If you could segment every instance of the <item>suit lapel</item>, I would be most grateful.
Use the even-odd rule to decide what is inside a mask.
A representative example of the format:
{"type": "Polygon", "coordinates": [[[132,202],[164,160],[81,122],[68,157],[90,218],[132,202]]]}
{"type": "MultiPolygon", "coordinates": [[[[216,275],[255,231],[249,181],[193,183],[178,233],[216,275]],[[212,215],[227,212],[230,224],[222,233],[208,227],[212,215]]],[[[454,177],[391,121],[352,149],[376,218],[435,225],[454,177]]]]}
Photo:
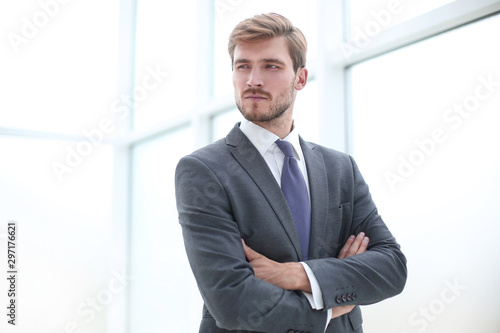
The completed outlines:
{"type": "Polygon", "coordinates": [[[326,225],[328,218],[328,182],[326,168],[322,154],[316,150],[314,145],[304,141],[300,137],[300,142],[303,153],[305,159],[308,176],[311,201],[311,230],[309,252],[310,259],[318,258],[328,244],[322,244],[326,230],[326,225]]]}
{"type": "Polygon", "coordinates": [[[300,244],[296,228],[289,208],[285,198],[279,186],[266,163],[264,159],[253,145],[239,128],[238,123],[226,137],[226,143],[229,147],[229,150],[237,161],[253,180],[273,209],[295,249],[298,260],[302,260],[300,244]]]}

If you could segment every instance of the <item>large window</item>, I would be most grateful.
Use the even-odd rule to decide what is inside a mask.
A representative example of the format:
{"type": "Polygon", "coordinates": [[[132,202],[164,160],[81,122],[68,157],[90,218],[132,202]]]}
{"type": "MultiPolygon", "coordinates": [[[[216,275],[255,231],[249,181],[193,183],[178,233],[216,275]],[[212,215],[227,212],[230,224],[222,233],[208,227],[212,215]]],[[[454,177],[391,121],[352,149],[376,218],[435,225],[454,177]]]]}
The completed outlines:
{"type": "Polygon", "coordinates": [[[349,39],[363,43],[366,41],[366,37],[370,38],[382,31],[390,28],[450,3],[456,0],[421,0],[417,1],[407,0],[396,0],[392,1],[384,0],[349,0],[349,12],[350,32],[349,39]]]}
{"type": "Polygon", "coordinates": [[[135,144],[132,148],[132,216],[130,272],[134,279],[131,285],[130,304],[131,321],[130,332],[159,332],[167,329],[177,332],[196,332],[202,303],[185,254],[180,225],[177,221],[177,212],[175,203],[174,180],[173,176],[177,162],[183,156],[191,152],[194,132],[188,126],[148,141],[135,144]]]}
{"type": "Polygon", "coordinates": [[[25,1],[2,6],[1,15],[3,42],[0,46],[1,57],[0,70],[3,78],[0,82],[0,89],[2,93],[2,108],[0,112],[0,126],[3,127],[82,135],[82,131],[98,125],[99,120],[105,115],[111,112],[111,104],[116,96],[118,14],[118,0],[105,2],[89,1],[82,3],[55,4],[47,8],[35,1],[25,1]],[[88,24],[90,19],[94,24],[88,24]]]}
{"type": "Polygon", "coordinates": [[[116,330],[125,316],[116,312],[124,302],[128,283],[126,267],[115,250],[123,252],[119,235],[125,224],[115,225],[113,205],[114,191],[114,147],[110,144],[115,125],[111,104],[116,97],[119,1],[86,1],[82,2],[52,1],[22,1],[18,2],[5,2],[0,5],[0,31],[3,39],[0,45],[0,89],[1,93],[0,126],[0,238],[2,278],[0,282],[2,313],[0,332],[103,332],[116,330]],[[8,282],[6,278],[7,264],[7,225],[9,221],[16,221],[17,318],[15,327],[7,323],[8,282]]]}
{"type": "Polygon", "coordinates": [[[134,118],[133,127],[137,129],[152,127],[182,114],[186,114],[194,108],[196,100],[196,82],[201,79],[197,74],[197,30],[197,9],[195,0],[166,1],[137,0],[135,64],[135,86],[131,95],[134,102],[134,118]]]}
{"type": "Polygon", "coordinates": [[[498,128],[500,121],[500,45],[492,40],[493,31],[500,31],[500,16],[496,15],[356,65],[352,67],[353,151],[382,215],[398,238],[408,259],[409,279],[403,295],[394,299],[366,309],[366,322],[373,323],[372,332],[468,332],[472,331],[495,332],[500,328],[500,322],[495,319],[485,321],[481,318],[495,318],[499,305],[497,301],[484,303],[488,295],[500,293],[497,281],[500,277],[500,269],[491,263],[500,253],[494,236],[500,232],[500,174],[500,155],[495,147],[500,140],[498,128]],[[379,311],[393,314],[390,321],[380,321],[379,311]],[[469,305],[483,303],[480,311],[476,311],[469,305]]]}
{"type": "MultiPolygon", "coordinates": [[[[17,328],[22,332],[40,332],[47,333],[63,331],[68,325],[80,328],[83,332],[104,331],[109,310],[118,304],[120,298],[124,299],[127,281],[113,283],[113,292],[108,289],[109,281],[115,281],[115,275],[125,276],[125,266],[116,264],[111,255],[114,244],[114,231],[111,212],[113,156],[111,147],[100,147],[60,183],[50,165],[69,147],[74,145],[70,142],[12,137],[0,137],[0,153],[3,161],[0,165],[0,217],[2,233],[7,231],[7,221],[17,221],[17,226],[18,316],[17,328]],[[59,316],[53,316],[55,308],[59,309],[59,316]]],[[[7,236],[0,238],[1,249],[7,249],[7,236]]],[[[5,291],[9,290],[6,278],[1,280],[0,287],[5,291]]]]}
{"type": "MultiPolygon", "coordinates": [[[[497,152],[500,97],[500,50],[495,38],[500,29],[499,0],[399,0],[290,0],[198,0],[176,1],[127,0],[99,1],[29,0],[0,4],[0,74],[0,160],[0,249],[7,248],[6,223],[13,220],[18,222],[19,284],[19,321],[15,328],[0,322],[1,332],[79,332],[84,333],[197,332],[203,303],[187,260],[175,204],[174,171],[179,158],[226,135],[242,118],[234,103],[231,64],[227,49],[228,35],[237,22],[260,13],[275,12],[287,17],[304,32],[308,42],[309,84],[296,95],[295,120],[302,138],[354,155],[381,213],[408,256],[409,280],[403,295],[363,309],[365,331],[386,333],[473,332],[497,333],[500,329],[497,317],[500,270],[494,266],[500,253],[494,237],[500,230],[500,176],[500,156],[497,152]]],[[[7,279],[0,279],[1,294],[7,289],[7,279]]]]}

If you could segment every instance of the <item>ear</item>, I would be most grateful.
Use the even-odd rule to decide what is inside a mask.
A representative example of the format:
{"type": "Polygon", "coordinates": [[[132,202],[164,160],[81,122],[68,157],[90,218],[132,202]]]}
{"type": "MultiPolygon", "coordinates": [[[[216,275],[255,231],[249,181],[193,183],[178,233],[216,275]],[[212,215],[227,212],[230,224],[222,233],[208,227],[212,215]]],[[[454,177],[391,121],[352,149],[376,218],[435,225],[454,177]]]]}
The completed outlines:
{"type": "Polygon", "coordinates": [[[302,90],[306,85],[308,77],[308,72],[307,68],[303,67],[302,67],[297,70],[295,88],[297,90],[302,90]]]}

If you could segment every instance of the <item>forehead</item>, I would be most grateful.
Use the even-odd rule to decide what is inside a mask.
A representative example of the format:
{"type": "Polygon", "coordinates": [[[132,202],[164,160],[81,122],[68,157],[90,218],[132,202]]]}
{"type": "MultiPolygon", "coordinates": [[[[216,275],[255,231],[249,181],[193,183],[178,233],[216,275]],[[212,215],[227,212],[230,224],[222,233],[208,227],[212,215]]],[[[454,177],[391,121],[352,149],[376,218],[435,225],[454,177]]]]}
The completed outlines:
{"type": "Polygon", "coordinates": [[[279,59],[284,63],[292,65],[292,61],[287,43],[283,37],[275,37],[273,38],[240,44],[235,47],[234,56],[234,61],[244,59],[250,61],[261,61],[265,59],[279,59]]]}

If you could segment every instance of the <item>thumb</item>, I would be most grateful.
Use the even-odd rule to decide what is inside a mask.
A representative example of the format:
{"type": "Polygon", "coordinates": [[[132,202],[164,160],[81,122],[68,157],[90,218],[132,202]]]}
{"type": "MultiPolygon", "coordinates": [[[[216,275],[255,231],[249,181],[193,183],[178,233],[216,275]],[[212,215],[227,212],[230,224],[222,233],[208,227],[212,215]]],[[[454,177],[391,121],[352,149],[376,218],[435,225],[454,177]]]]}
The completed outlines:
{"type": "Polygon", "coordinates": [[[248,246],[246,245],[243,239],[242,240],[241,238],[242,242],[244,253],[247,259],[250,261],[254,260],[258,258],[259,254],[248,246]]]}

